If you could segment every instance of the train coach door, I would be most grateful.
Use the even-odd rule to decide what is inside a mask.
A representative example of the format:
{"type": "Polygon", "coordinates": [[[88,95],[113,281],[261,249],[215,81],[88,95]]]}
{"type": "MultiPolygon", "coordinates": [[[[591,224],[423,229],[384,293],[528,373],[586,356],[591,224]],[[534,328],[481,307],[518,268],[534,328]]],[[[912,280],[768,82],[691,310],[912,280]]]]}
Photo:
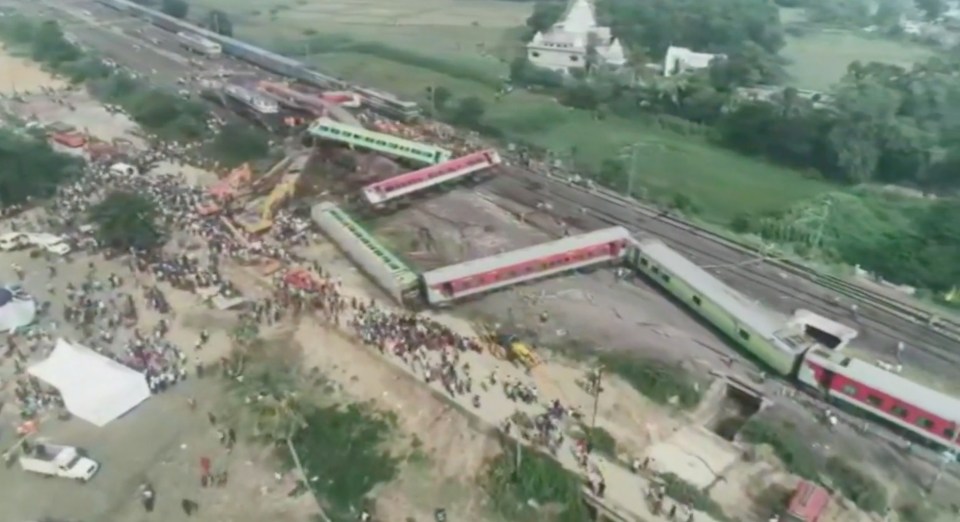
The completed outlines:
{"type": "Polygon", "coordinates": [[[623,249],[624,245],[622,242],[618,241],[609,244],[610,255],[613,257],[618,257],[623,249]]]}

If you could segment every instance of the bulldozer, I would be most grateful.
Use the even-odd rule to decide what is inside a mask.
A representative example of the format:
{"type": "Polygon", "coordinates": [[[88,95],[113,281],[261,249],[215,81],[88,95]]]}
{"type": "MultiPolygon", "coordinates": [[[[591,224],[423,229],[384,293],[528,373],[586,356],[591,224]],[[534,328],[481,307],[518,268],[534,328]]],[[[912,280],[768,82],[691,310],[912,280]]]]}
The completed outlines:
{"type": "Polygon", "coordinates": [[[505,332],[501,328],[485,325],[478,325],[477,330],[483,343],[487,346],[488,351],[497,358],[520,364],[529,369],[536,367],[541,362],[534,351],[532,346],[522,341],[515,335],[505,332]]]}

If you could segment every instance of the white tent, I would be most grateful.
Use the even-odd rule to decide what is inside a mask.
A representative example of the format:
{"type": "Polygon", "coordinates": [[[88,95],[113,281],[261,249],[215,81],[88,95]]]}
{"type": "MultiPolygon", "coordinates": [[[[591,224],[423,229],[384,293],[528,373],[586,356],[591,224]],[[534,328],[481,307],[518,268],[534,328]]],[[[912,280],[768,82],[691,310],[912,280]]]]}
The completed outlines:
{"type": "Polygon", "coordinates": [[[27,372],[59,390],[70,413],[100,427],[121,416],[151,396],[145,375],[97,353],[82,345],[58,339],[54,350],[47,359],[30,367],[27,372]]]}
{"type": "Polygon", "coordinates": [[[15,287],[0,287],[0,332],[6,333],[10,333],[29,325],[34,322],[36,315],[36,304],[34,300],[20,288],[15,287]]]}

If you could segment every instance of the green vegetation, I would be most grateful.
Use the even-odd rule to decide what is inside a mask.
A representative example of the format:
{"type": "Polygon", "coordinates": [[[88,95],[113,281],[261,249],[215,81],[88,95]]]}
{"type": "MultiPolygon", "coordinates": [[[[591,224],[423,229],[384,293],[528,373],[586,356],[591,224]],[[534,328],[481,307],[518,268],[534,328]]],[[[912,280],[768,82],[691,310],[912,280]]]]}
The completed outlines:
{"type": "Polygon", "coordinates": [[[189,4],[184,0],[162,0],[160,6],[160,10],[164,13],[173,17],[182,19],[186,18],[189,11],[189,4]]]}
{"type": "Polygon", "coordinates": [[[584,431],[585,437],[590,443],[593,451],[597,452],[610,458],[616,460],[618,456],[617,443],[616,439],[606,430],[600,426],[594,427],[585,426],[584,431]]]}
{"type": "Polygon", "coordinates": [[[502,444],[503,452],[489,463],[486,476],[483,484],[498,514],[506,520],[543,520],[553,522],[581,522],[588,519],[589,513],[581,498],[581,480],[574,474],[564,468],[553,459],[534,450],[522,449],[519,456],[513,442],[505,440],[502,444]],[[534,501],[538,507],[532,507],[530,501],[534,501]]]}
{"type": "Polygon", "coordinates": [[[90,210],[90,219],[97,227],[97,238],[105,246],[125,251],[131,248],[144,249],[151,249],[161,245],[164,237],[164,231],[158,222],[158,209],[152,200],[140,194],[120,191],[108,194],[106,198],[90,210]]]}
{"type": "Polygon", "coordinates": [[[771,422],[754,418],[747,422],[739,432],[739,436],[747,443],[770,446],[789,472],[810,480],[818,482],[826,481],[863,510],[883,513],[888,504],[886,491],[881,483],[865,473],[843,458],[832,456],[823,461],[812,451],[808,442],[789,423],[771,422]]]}
{"type": "Polygon", "coordinates": [[[305,414],[306,427],[293,438],[307,477],[318,476],[319,480],[311,483],[314,494],[323,500],[329,516],[334,520],[355,520],[357,511],[365,506],[365,497],[377,484],[393,480],[398,468],[398,461],[382,448],[392,429],[392,422],[386,417],[373,413],[370,408],[360,405],[351,405],[344,408],[333,406],[308,410],[305,414]]]}
{"type": "Polygon", "coordinates": [[[947,292],[960,282],[960,266],[952,261],[960,255],[960,233],[955,225],[960,222],[960,208],[954,200],[928,201],[920,198],[871,190],[863,190],[850,193],[830,193],[755,221],[745,219],[737,222],[742,232],[753,232],[770,241],[789,245],[801,254],[858,265],[889,280],[931,289],[939,293],[947,292]]]}
{"type": "Polygon", "coordinates": [[[757,445],[769,445],[789,472],[811,480],[818,480],[820,471],[817,458],[812,451],[808,442],[796,431],[792,425],[768,422],[754,418],[746,423],[741,429],[738,435],[746,442],[757,445]]]}
{"type": "Polygon", "coordinates": [[[732,521],[732,519],[725,514],[721,506],[710,497],[709,493],[685,481],[678,476],[672,473],[666,473],[658,475],[659,480],[663,483],[666,496],[676,500],[683,504],[689,505],[699,511],[707,513],[714,519],[718,521],[732,521]]]}
{"type": "Polygon", "coordinates": [[[312,381],[289,369],[298,365],[301,358],[287,347],[252,337],[245,327],[239,327],[233,331],[237,348],[231,356],[232,364],[243,365],[245,378],[241,383],[231,379],[231,389],[238,412],[236,421],[243,432],[276,447],[280,456],[299,471],[309,482],[308,486],[323,507],[327,519],[336,522],[355,521],[359,511],[367,506],[367,496],[377,484],[391,480],[397,473],[399,461],[383,448],[395,425],[395,418],[375,412],[369,405],[318,404],[325,397],[315,388],[324,381],[315,377],[312,381]]]}
{"type": "Polygon", "coordinates": [[[859,507],[867,512],[882,513],[886,510],[888,503],[886,490],[880,482],[854,466],[848,461],[835,457],[831,457],[826,461],[825,471],[830,480],[840,491],[845,497],[851,500],[859,507]]]}
{"type": "Polygon", "coordinates": [[[54,151],[46,140],[3,127],[0,131],[0,206],[4,207],[27,203],[33,200],[53,196],[58,185],[82,172],[82,162],[76,158],[54,151]]]}
{"type": "Polygon", "coordinates": [[[207,148],[208,155],[217,160],[223,168],[232,168],[243,163],[266,157],[270,152],[270,136],[260,128],[244,123],[227,123],[216,135],[207,148]]]}
{"type": "Polygon", "coordinates": [[[919,44],[894,40],[877,36],[863,35],[851,32],[846,32],[812,30],[798,36],[788,35],[781,55],[789,62],[786,68],[791,84],[799,88],[827,91],[844,77],[850,64],[858,61],[862,63],[882,62],[909,68],[915,63],[924,61],[934,55],[932,50],[919,44]]]}
{"type": "Polygon", "coordinates": [[[29,18],[18,16],[8,16],[0,19],[0,39],[16,48],[29,51],[31,57],[53,71],[66,77],[74,84],[86,83],[91,93],[106,102],[122,106],[138,124],[164,138],[186,141],[202,139],[207,133],[207,110],[198,102],[181,98],[172,93],[151,87],[145,83],[108,67],[96,57],[86,56],[75,46],[66,39],[59,25],[54,21],[37,22],[29,18]]]}
{"type": "Polygon", "coordinates": [[[668,364],[653,360],[638,359],[627,354],[603,353],[598,356],[606,370],[620,376],[639,392],[655,402],[665,405],[673,405],[681,409],[689,410],[697,406],[702,396],[699,386],[694,376],[679,364],[668,364]]]}

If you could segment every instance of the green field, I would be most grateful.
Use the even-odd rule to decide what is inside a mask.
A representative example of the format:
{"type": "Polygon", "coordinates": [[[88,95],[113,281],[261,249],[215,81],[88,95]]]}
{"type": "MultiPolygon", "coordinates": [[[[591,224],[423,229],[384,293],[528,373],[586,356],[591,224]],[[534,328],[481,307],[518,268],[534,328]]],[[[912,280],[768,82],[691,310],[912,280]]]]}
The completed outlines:
{"type": "Polygon", "coordinates": [[[830,189],[831,185],[803,177],[799,172],[752,159],[709,144],[702,139],[661,130],[653,123],[612,117],[597,122],[590,113],[562,107],[554,98],[518,90],[496,101],[494,94],[500,78],[506,76],[511,47],[517,46],[517,30],[531,9],[530,4],[487,0],[416,0],[402,5],[384,0],[341,1],[314,5],[304,0],[276,12],[272,21],[269,10],[281,2],[195,0],[192,17],[202,16],[204,8],[221,8],[233,16],[236,36],[265,46],[290,45],[292,41],[305,40],[307,35],[342,36],[357,44],[373,42],[436,59],[467,72],[462,74],[408,60],[350,51],[317,52],[325,49],[312,48],[308,63],[347,79],[389,91],[425,102],[427,86],[445,86],[457,97],[476,96],[488,102],[485,122],[504,131],[507,136],[548,148],[587,166],[596,167],[605,159],[617,156],[625,145],[639,144],[635,186],[645,188],[648,195],[665,201],[680,193],[690,198],[704,220],[726,224],[736,215],[778,209],[830,189]],[[364,9],[370,16],[357,16],[364,9]]]}
{"type": "Polygon", "coordinates": [[[838,81],[845,73],[849,64],[858,60],[864,63],[874,61],[888,63],[907,67],[932,55],[932,51],[920,45],[857,34],[845,31],[818,31],[799,37],[788,37],[786,46],[781,53],[791,63],[786,67],[797,87],[821,90],[825,90],[838,81]]]}

